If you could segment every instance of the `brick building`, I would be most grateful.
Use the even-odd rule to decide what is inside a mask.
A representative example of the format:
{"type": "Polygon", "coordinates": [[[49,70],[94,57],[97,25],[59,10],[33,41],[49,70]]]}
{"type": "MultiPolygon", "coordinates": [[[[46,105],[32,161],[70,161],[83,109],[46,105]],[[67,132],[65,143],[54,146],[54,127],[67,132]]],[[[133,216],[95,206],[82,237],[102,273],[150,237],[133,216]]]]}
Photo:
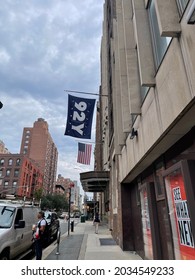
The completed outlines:
{"type": "Polygon", "coordinates": [[[41,188],[43,183],[43,174],[40,169],[33,160],[31,160],[25,156],[20,154],[0,154],[0,197],[4,197],[8,194],[14,195],[20,198],[26,197],[28,199],[33,199],[34,197],[35,191],[41,188]]]}
{"type": "Polygon", "coordinates": [[[44,193],[51,193],[55,190],[56,176],[57,168],[58,152],[54,142],[49,132],[48,124],[43,118],[39,118],[34,123],[33,127],[25,127],[23,130],[23,135],[22,137],[20,153],[25,155],[29,158],[34,160],[37,163],[44,175],[43,183],[44,193]]]}
{"type": "Polygon", "coordinates": [[[69,178],[65,178],[60,174],[59,173],[56,181],[56,185],[55,192],[59,194],[65,194],[65,195],[68,200],[69,194],[69,188],[70,180],[69,178]]]}

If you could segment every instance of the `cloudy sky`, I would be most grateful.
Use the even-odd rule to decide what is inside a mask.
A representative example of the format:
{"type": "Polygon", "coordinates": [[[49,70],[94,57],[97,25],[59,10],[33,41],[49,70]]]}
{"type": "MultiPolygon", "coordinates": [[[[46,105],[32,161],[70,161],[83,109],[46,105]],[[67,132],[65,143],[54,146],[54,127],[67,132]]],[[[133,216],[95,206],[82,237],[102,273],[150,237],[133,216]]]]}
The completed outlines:
{"type": "MultiPolygon", "coordinates": [[[[64,135],[67,116],[67,94],[64,90],[68,89],[89,92],[97,92],[100,84],[100,47],[102,31],[103,9],[104,0],[2,0],[0,7],[0,100],[4,105],[0,112],[0,138],[5,144],[11,153],[19,153],[23,127],[32,127],[34,122],[40,117],[48,121],[50,133],[58,149],[59,154],[58,167],[58,173],[65,177],[74,180],[79,180],[79,172],[93,170],[94,159],[92,155],[91,166],[77,164],[77,139],[64,135]]],[[[92,140],[94,143],[95,119],[94,117],[92,140]]],[[[91,98],[95,96],[86,96],[82,97],[91,98]]],[[[79,94],[72,94],[78,96],[79,94]]]]}

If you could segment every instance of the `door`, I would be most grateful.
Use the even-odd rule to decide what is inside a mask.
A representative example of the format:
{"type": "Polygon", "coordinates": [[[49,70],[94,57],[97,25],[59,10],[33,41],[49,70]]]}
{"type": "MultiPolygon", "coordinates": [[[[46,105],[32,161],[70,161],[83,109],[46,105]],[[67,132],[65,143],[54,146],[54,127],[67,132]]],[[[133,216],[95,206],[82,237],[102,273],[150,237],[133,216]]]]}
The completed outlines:
{"type": "Polygon", "coordinates": [[[16,227],[14,226],[19,224],[19,220],[23,220],[23,209],[19,208],[17,210],[13,226],[12,230],[14,231],[13,237],[14,235],[14,240],[12,240],[13,244],[13,249],[12,254],[14,258],[16,256],[23,252],[25,247],[24,236],[24,228],[14,228],[16,227]]]}
{"type": "Polygon", "coordinates": [[[144,183],[146,184],[141,185],[140,189],[141,207],[141,214],[142,228],[143,236],[144,248],[145,258],[151,260],[153,259],[153,243],[152,238],[151,221],[151,217],[149,209],[149,201],[148,184],[144,183]]]}

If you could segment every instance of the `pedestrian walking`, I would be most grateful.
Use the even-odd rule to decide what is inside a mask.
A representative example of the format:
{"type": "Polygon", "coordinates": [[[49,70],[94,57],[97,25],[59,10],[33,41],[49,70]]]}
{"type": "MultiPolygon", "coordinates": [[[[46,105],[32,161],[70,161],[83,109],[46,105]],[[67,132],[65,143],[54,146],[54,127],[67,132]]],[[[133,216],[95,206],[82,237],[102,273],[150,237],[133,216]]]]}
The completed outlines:
{"type": "Polygon", "coordinates": [[[95,229],[95,233],[98,234],[99,225],[100,221],[99,214],[97,211],[95,214],[94,221],[95,229]]]}
{"type": "Polygon", "coordinates": [[[40,211],[37,216],[38,220],[37,225],[33,225],[33,236],[34,244],[35,248],[36,260],[41,260],[42,258],[43,242],[44,244],[43,234],[45,230],[46,224],[46,220],[44,218],[44,212],[40,211]]]}

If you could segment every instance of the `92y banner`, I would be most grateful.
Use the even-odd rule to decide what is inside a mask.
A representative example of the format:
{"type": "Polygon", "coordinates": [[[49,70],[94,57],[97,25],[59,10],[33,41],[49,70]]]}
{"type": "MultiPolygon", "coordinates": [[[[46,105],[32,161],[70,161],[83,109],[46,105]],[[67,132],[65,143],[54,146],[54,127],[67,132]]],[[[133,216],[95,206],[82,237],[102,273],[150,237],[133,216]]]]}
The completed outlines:
{"type": "Polygon", "coordinates": [[[95,103],[97,101],[94,99],[89,99],[77,97],[70,95],[68,95],[68,111],[67,122],[66,126],[65,135],[68,135],[76,138],[89,139],[91,138],[91,132],[93,116],[95,103]]]}

